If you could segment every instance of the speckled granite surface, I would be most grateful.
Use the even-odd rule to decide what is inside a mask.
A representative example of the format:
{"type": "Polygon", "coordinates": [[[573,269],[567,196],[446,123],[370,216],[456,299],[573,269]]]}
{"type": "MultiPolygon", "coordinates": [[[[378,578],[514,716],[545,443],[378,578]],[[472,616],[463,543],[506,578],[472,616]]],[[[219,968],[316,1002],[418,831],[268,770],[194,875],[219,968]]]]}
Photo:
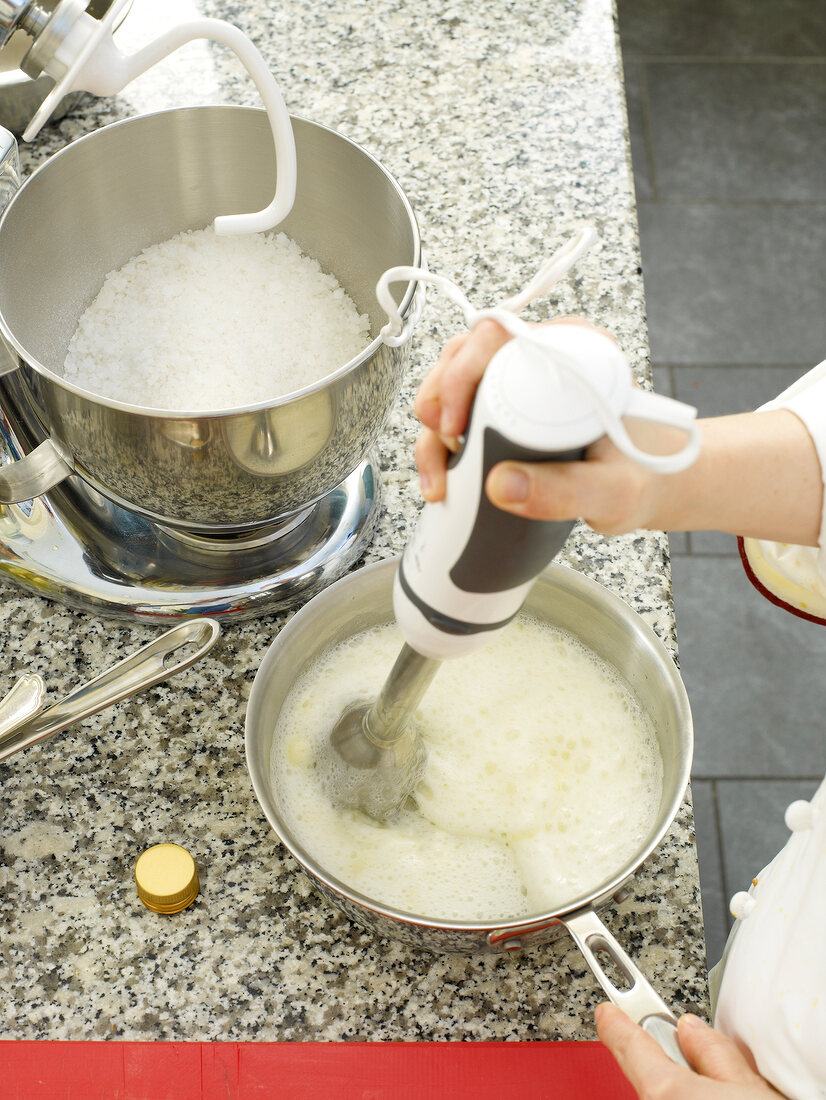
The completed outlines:
{"type": "MultiPolygon", "coordinates": [[[[226,628],[217,648],[194,669],[0,765],[3,809],[0,914],[2,931],[0,1027],[4,1038],[253,1040],[306,1039],[517,1039],[594,1038],[591,1011],[602,997],[570,939],[510,957],[427,956],[362,932],[319,900],[268,827],[252,791],[242,752],[245,702],[261,659],[286,614],[226,628]],[[177,841],[192,850],[202,875],[202,893],[192,908],[174,917],[152,915],[137,899],[131,873],[142,849],[161,840],[177,841]]],[[[397,176],[416,210],[430,267],[458,280],[475,304],[488,304],[515,290],[582,220],[596,224],[602,241],[534,317],[578,311],[613,330],[643,378],[647,345],[624,112],[609,0],[549,0],[547,4],[420,0],[324,5],[137,0],[123,33],[135,45],[172,18],[198,11],[232,19],[253,37],[270,63],[292,111],[336,128],[368,148],[397,176]]],[[[604,911],[608,923],[675,1010],[707,1006],[703,939],[690,803],[686,801],[663,846],[638,874],[630,899],[604,911]]],[[[158,628],[100,620],[23,593],[4,581],[0,586],[1,692],[26,669],[43,673],[55,697],[156,635],[158,628]]],[[[256,103],[254,88],[223,49],[194,45],[111,101],[87,101],[21,153],[26,171],[66,142],[103,123],[146,110],[200,102],[256,103]]],[[[411,461],[415,427],[409,406],[418,381],[457,322],[451,306],[433,295],[412,352],[411,374],[381,444],[384,512],[366,561],[400,552],[419,507],[411,461]]],[[[563,559],[623,596],[674,651],[675,645],[666,541],[655,534],[606,540],[579,528],[563,559]]]]}

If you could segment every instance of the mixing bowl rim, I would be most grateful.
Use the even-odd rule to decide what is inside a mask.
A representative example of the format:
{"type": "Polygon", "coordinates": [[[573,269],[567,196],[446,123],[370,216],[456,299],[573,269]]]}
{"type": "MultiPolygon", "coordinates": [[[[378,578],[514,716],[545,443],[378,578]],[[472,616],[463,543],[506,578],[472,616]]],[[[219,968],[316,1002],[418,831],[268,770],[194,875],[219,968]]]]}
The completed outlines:
{"type": "MultiPolygon", "coordinates": [[[[212,420],[271,410],[311,396],[323,390],[372,358],[384,343],[380,334],[354,357],[317,381],[278,397],[242,406],[204,410],[179,410],[159,409],[108,398],[85,389],[55,373],[27,351],[9,328],[0,302],[0,336],[25,366],[91,404],[139,416],[171,420],[212,420]]],[[[155,117],[203,111],[266,113],[263,107],[227,104],[198,104],[157,110],[117,120],[83,135],[52,154],[26,178],[0,213],[0,239],[8,213],[20,194],[46,169],[65,155],[104,132],[155,117]]],[[[351,146],[374,164],[385,177],[401,202],[414,232],[415,248],[412,266],[420,266],[422,253],[420,229],[413,208],[396,178],[380,161],[361,145],[329,126],[292,113],[290,118],[331,134],[351,146]]],[[[411,280],[398,308],[404,317],[409,308],[418,286],[417,282],[411,280]]]]}
{"type": "Polygon", "coordinates": [[[597,907],[615,894],[657,849],[676,818],[688,788],[693,751],[693,723],[687,691],[671,654],[650,626],[620,597],[594,579],[568,566],[551,562],[536,580],[563,579],[569,588],[582,590],[592,596],[598,594],[621,619],[635,628],[660,660],[677,702],[687,743],[683,764],[678,773],[674,794],[668,805],[660,808],[658,825],[653,835],[617,872],[588,893],[575,897],[560,908],[502,919],[464,920],[429,917],[400,909],[363,894],[326,871],[315,857],[291,836],[287,825],[271,817],[261,790],[268,778],[259,776],[254,759],[255,734],[252,718],[269,669],[297,631],[305,629],[307,609],[314,608],[316,612],[344,589],[375,573],[395,571],[401,555],[366,565],[348,574],[313,597],[281,629],[266,651],[253,681],[245,716],[245,758],[256,799],[272,829],[303,870],[331,891],[366,910],[407,925],[449,932],[486,933],[492,930],[510,932],[560,920],[584,909],[597,907]]]}

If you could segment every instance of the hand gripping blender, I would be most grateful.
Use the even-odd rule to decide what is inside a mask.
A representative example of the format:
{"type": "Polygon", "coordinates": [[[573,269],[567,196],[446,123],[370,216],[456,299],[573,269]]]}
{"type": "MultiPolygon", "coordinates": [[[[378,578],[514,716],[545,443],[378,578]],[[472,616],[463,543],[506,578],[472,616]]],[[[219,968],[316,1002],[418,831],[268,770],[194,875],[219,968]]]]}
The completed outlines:
{"type": "MultiPolygon", "coordinates": [[[[375,703],[347,708],[336,724],[321,764],[327,791],[337,804],[360,809],[380,822],[395,815],[413,791],[425,764],[424,748],[407,722],[444,659],[464,655],[490,641],[519,611],[535,578],[560,551],[574,522],[527,520],[494,507],[483,492],[487,474],[496,463],[509,458],[524,462],[575,461],[583,458],[587,447],[605,434],[630,458],[659,473],[677,472],[693,462],[700,448],[693,407],[635,387],[628,362],[609,336],[575,323],[533,327],[515,318],[510,302],[503,308],[478,313],[466,306],[469,326],[491,315],[515,337],[493,357],[478,388],[461,450],[449,459],[445,500],[425,505],[399,565],[394,584],[394,612],[405,643],[375,703]],[[620,419],[625,416],[660,422],[688,434],[681,451],[661,457],[642,452],[631,441],[620,419]]],[[[419,277],[446,287],[438,277],[406,269],[385,273],[384,279],[419,277]]],[[[565,256],[566,268],[591,240],[565,256]]],[[[459,293],[450,283],[452,298],[459,293]]]]}

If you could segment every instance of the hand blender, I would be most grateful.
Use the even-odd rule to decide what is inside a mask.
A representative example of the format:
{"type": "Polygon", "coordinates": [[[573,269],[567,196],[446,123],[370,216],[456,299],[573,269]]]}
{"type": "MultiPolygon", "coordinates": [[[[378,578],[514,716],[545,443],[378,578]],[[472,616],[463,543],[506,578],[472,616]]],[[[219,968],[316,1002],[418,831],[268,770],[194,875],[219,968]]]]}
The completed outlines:
{"type": "Polygon", "coordinates": [[[693,462],[700,448],[693,407],[635,387],[628,362],[609,336],[575,323],[532,328],[502,308],[481,313],[470,312],[470,323],[492,315],[515,336],[492,359],[477,390],[466,434],[448,464],[446,497],[442,502],[425,504],[394,581],[394,612],[405,643],[376,701],[347,708],[337,722],[319,764],[329,796],[339,805],[362,810],[377,821],[386,821],[400,810],[420,779],[425,761],[424,748],[408,721],[443,660],[464,655],[489,642],[519,611],[535,578],[560,551],[574,522],[523,519],[492,506],[483,489],[490,468],[506,458],[524,462],[575,461],[583,458],[587,447],[605,434],[631,458],[658,472],[676,472],[693,462]],[[657,456],[637,450],[620,420],[624,415],[674,426],[689,437],[676,454],[657,456]]]}

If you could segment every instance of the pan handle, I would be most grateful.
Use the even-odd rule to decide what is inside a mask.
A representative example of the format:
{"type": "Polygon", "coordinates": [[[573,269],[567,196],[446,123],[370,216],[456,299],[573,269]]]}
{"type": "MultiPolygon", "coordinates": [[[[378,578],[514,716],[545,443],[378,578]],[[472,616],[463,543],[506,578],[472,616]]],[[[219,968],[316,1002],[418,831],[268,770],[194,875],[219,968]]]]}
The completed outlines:
{"type": "Polygon", "coordinates": [[[0,737],[0,760],[77,722],[143,689],[158,683],[190,666],[212,648],[220,634],[220,627],[213,620],[201,618],[187,621],[173,628],[111,668],[76,689],[63,699],[0,737]]]}
{"type": "Polygon", "coordinates": [[[680,1048],[677,1036],[677,1020],[643,974],[593,909],[586,909],[569,916],[559,918],[571,935],[606,995],[632,1020],[643,1028],[675,1063],[691,1069],[680,1048]],[[600,954],[608,956],[628,982],[628,989],[618,989],[604,969],[599,958],[600,954]]]}

